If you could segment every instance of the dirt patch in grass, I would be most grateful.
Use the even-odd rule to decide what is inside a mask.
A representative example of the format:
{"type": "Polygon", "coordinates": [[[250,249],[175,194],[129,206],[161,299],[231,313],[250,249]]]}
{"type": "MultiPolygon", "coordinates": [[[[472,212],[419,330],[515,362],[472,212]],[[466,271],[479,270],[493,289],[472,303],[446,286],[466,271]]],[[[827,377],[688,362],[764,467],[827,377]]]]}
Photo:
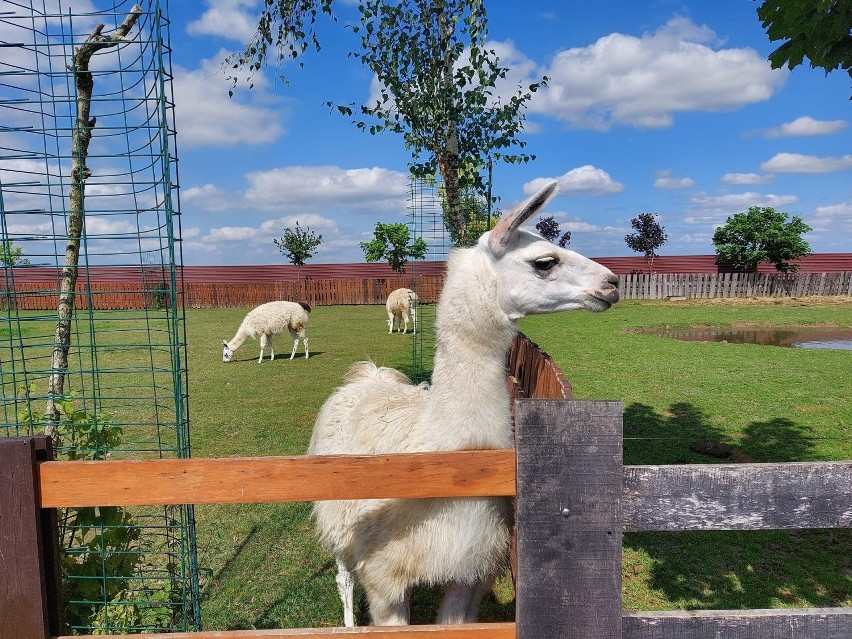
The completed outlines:
{"type": "MultiPolygon", "coordinates": [[[[852,306],[852,296],[809,296],[807,297],[785,297],[781,298],[769,297],[704,298],[693,298],[682,300],[669,300],[665,303],[675,306],[697,307],[714,306],[764,306],[817,307],[852,306]]],[[[655,300],[656,304],[661,301],[655,300]]]]}

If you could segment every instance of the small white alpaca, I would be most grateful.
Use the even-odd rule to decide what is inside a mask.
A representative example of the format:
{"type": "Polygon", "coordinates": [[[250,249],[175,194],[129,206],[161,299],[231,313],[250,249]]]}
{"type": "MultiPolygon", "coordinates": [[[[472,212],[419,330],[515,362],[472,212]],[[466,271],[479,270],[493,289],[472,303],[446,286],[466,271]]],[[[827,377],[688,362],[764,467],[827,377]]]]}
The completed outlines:
{"type": "Polygon", "coordinates": [[[386,308],[388,316],[388,325],[389,333],[393,332],[394,325],[396,319],[397,332],[407,333],[410,313],[413,324],[413,333],[416,333],[416,310],[417,294],[412,290],[408,288],[399,288],[392,291],[389,295],[386,302],[386,308]]]}
{"type": "MultiPolygon", "coordinates": [[[[437,342],[431,386],[414,386],[401,372],[364,362],[353,364],[344,384],[327,399],[317,418],[308,451],[310,455],[365,454],[513,448],[512,422],[507,384],[507,352],[517,331],[516,321],[528,314],[580,309],[603,312],[618,300],[617,279],[607,268],[518,227],[538,211],[556,191],[555,181],[509,214],[474,247],[451,251],[445,284],[437,306],[436,326],[437,342]]],[[[413,587],[423,584],[447,584],[437,623],[475,622],[481,600],[508,564],[511,510],[509,499],[491,498],[341,500],[316,502],[313,509],[320,542],[334,554],[338,567],[337,585],[344,605],[344,623],[354,625],[352,585],[355,578],[362,584],[375,625],[401,625],[409,623],[409,598],[413,587]]]]}
{"type": "Polygon", "coordinates": [[[260,335],[260,355],[257,363],[262,363],[264,351],[268,345],[270,351],[269,360],[274,359],[274,352],[272,344],[272,336],[277,335],[289,330],[293,343],[290,360],[294,359],[300,337],[303,342],[305,358],[309,358],[308,341],[306,331],[311,307],[307,303],[284,301],[275,301],[260,305],[248,312],[242,322],[235,336],[229,342],[223,339],[223,362],[230,362],[235,351],[249,338],[255,339],[260,335]]]}

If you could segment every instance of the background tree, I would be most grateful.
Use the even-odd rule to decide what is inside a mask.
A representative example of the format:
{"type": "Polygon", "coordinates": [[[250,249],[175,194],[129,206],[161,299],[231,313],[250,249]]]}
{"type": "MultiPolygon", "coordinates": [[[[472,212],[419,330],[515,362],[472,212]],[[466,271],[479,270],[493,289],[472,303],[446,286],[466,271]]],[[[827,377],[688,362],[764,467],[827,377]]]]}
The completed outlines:
{"type": "Polygon", "coordinates": [[[549,241],[557,243],[560,247],[564,248],[570,243],[571,235],[570,229],[562,234],[558,223],[552,215],[545,218],[540,218],[535,227],[542,236],[549,241]]]}
{"type": "Polygon", "coordinates": [[[450,222],[452,214],[443,186],[439,191],[442,204],[442,212],[445,226],[450,234],[451,243],[455,246],[473,246],[484,233],[491,229],[499,218],[500,212],[490,212],[487,197],[469,187],[460,193],[460,214],[455,219],[455,223],[450,222]]]}
{"type": "Polygon", "coordinates": [[[821,67],[827,74],[836,69],[845,69],[852,79],[852,3],[847,0],[765,0],[756,10],[770,41],[786,40],[768,56],[772,67],[777,69],[787,65],[791,70],[802,63],[808,57],[811,68],[821,67]]]}
{"type": "Polygon", "coordinates": [[[643,213],[632,219],[631,224],[636,233],[625,235],[625,241],[631,250],[642,253],[648,266],[649,274],[653,273],[653,261],[658,255],[655,251],[664,244],[668,239],[663,227],[656,221],[656,217],[650,213],[643,213]]]}
{"type": "MultiPolygon", "coordinates": [[[[546,79],[497,98],[494,94],[495,83],[506,78],[508,68],[501,66],[494,50],[484,48],[487,40],[487,15],[482,0],[365,0],[359,4],[360,22],[351,28],[361,37],[361,50],[351,54],[376,74],[382,90],[377,103],[364,105],[325,103],[350,118],[359,129],[375,135],[388,131],[401,134],[413,157],[409,169],[416,178],[426,179],[439,173],[445,186],[446,206],[445,223],[457,244],[469,245],[462,206],[462,194],[470,187],[484,194],[486,190],[480,171],[490,159],[516,164],[531,161],[535,156],[521,152],[527,143],[517,138],[523,127],[525,105],[546,79]]],[[[249,79],[268,59],[272,49],[282,58],[300,58],[311,45],[318,50],[320,46],[315,27],[319,12],[331,15],[332,0],[265,0],[256,35],[243,52],[228,59],[234,69],[249,70],[249,79]]]]}
{"type": "Polygon", "coordinates": [[[428,251],[427,243],[421,238],[416,238],[409,247],[410,233],[406,223],[377,223],[374,232],[374,238],[368,242],[360,242],[359,244],[364,252],[366,261],[371,262],[378,262],[386,259],[392,270],[399,273],[405,272],[405,266],[409,259],[423,259],[428,251]]]}
{"type": "Polygon", "coordinates": [[[776,212],[772,207],[750,207],[746,213],[738,213],[727,219],[725,225],[716,229],[712,240],[717,252],[717,260],[729,263],[737,268],[754,272],[760,263],[765,261],[773,264],[778,272],[789,272],[797,270],[799,265],[789,263],[811,253],[810,245],[800,237],[812,229],[796,215],[787,223],[788,213],[776,212]]]}
{"type": "Polygon", "coordinates": [[[273,239],[273,242],[287,260],[298,268],[298,276],[301,280],[300,270],[307,260],[314,256],[317,250],[322,241],[322,235],[318,235],[308,227],[302,229],[297,221],[294,229],[288,228],[285,229],[283,235],[280,239],[273,239]]]}
{"type": "Polygon", "coordinates": [[[23,247],[16,247],[11,240],[0,241],[0,266],[9,267],[20,265],[26,265],[30,264],[29,259],[23,257],[23,247]]]}

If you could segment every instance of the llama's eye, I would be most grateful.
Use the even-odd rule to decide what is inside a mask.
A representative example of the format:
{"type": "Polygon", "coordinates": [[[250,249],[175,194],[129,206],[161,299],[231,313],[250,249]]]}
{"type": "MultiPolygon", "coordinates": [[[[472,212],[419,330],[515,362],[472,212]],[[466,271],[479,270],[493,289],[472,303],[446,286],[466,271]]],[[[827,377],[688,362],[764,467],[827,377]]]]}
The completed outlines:
{"type": "Polygon", "coordinates": [[[533,261],[533,265],[539,272],[544,273],[549,271],[558,264],[558,259],[552,256],[548,256],[537,259],[533,261]]]}

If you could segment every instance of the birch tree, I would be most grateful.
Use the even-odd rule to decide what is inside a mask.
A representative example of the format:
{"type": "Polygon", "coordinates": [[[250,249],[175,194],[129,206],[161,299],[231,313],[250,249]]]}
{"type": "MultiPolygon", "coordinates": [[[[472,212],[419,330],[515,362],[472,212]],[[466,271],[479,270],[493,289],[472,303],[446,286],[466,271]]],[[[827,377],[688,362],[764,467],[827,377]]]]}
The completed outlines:
{"type": "Polygon", "coordinates": [[[68,367],[68,356],[71,339],[71,327],[74,311],[74,298],[77,279],[81,238],[84,225],[85,209],[85,185],[92,172],[87,166],[88,151],[97,119],[90,114],[94,82],[90,67],[92,56],[99,51],[112,47],[125,40],[142,13],[142,8],[138,4],[133,6],[121,25],[112,34],[103,34],[105,24],[100,23],[74,52],[72,69],[76,91],[76,117],[72,133],[71,176],[65,257],[62,272],[50,377],[48,384],[48,397],[45,416],[50,422],[46,427],[46,434],[56,438],[56,424],[61,416],[57,402],[63,394],[68,367]]]}
{"type": "MultiPolygon", "coordinates": [[[[445,223],[457,244],[467,245],[467,231],[462,208],[462,193],[470,187],[485,195],[487,189],[481,174],[489,159],[514,164],[529,162],[536,157],[525,152],[526,142],[521,139],[527,103],[547,78],[525,86],[519,85],[500,96],[496,84],[505,82],[510,69],[502,65],[494,49],[488,47],[487,13],[483,0],[363,0],[359,5],[360,21],[350,27],[361,39],[361,50],[350,53],[374,73],[381,87],[379,99],[373,104],[326,104],[351,120],[361,130],[374,135],[390,132],[401,134],[412,159],[407,167],[416,178],[427,179],[440,173],[445,188],[445,223]]],[[[294,58],[301,64],[308,48],[321,49],[315,21],[322,13],[332,16],[332,0],[265,0],[255,37],[244,51],[227,59],[232,69],[246,71],[248,86],[253,86],[252,75],[258,72],[275,51],[279,59],[294,58]]],[[[231,78],[235,86],[239,81],[236,71],[231,78]]]]}

